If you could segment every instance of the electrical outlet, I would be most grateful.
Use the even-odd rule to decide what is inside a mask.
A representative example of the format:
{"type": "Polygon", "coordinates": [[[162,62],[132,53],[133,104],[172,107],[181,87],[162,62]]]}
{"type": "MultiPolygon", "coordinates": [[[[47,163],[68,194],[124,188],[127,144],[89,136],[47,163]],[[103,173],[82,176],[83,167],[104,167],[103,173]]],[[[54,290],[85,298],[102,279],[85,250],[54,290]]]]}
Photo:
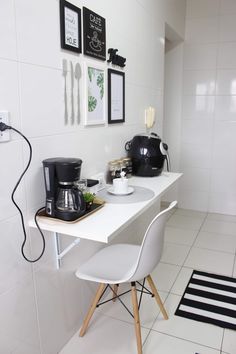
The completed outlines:
{"type": "MultiPolygon", "coordinates": [[[[10,133],[9,129],[8,129],[4,131],[0,131],[0,142],[6,142],[10,140],[10,133]]],[[[5,123],[7,125],[9,125],[9,112],[7,111],[0,111],[0,122],[5,123]]]]}

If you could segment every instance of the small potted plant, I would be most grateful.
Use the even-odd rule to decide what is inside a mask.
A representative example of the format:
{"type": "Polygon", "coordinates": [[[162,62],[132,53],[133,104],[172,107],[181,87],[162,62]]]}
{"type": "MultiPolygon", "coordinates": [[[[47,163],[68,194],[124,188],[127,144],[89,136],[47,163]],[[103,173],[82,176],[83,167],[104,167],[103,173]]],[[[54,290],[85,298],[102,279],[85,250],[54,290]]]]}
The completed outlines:
{"type": "Polygon", "coordinates": [[[89,210],[91,207],[94,201],[95,195],[89,192],[86,192],[83,194],[86,205],[86,210],[89,210]]]}

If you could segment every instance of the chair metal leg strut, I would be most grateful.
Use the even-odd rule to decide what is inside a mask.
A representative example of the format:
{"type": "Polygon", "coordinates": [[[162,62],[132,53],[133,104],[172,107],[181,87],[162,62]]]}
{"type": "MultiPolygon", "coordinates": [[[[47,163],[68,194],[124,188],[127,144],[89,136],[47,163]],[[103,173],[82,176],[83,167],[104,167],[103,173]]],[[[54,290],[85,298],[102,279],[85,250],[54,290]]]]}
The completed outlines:
{"type": "MultiPolygon", "coordinates": [[[[160,297],[153,281],[150,275],[144,279],[142,284],[138,282],[137,283],[141,286],[141,290],[136,288],[135,282],[132,282],[131,290],[126,291],[118,295],[117,296],[117,292],[119,284],[117,284],[112,288],[109,284],[105,285],[106,284],[100,284],[98,288],[97,292],[88,312],[85,318],[79,334],[82,337],[85,333],[89,324],[89,322],[96,308],[110,301],[114,302],[117,298],[125,308],[136,321],[135,316],[135,312],[134,315],[120,298],[122,296],[126,294],[131,291],[132,295],[132,301],[134,297],[133,292],[134,292],[133,288],[135,288],[135,293],[136,299],[137,297],[137,292],[140,292],[139,303],[137,299],[137,302],[138,311],[139,311],[142,299],[143,293],[148,294],[154,297],[163,315],[164,319],[168,320],[168,316],[160,297]],[[113,294],[112,298],[102,302],[98,302],[101,300],[107,289],[110,288],[113,294]],[[148,282],[152,291],[151,293],[144,285],[145,281],[146,278],[148,282]]],[[[133,304],[133,311],[134,309],[134,302],[133,304]]]]}
{"type": "MultiPolygon", "coordinates": [[[[96,307],[98,307],[108,302],[112,301],[114,302],[117,298],[123,306],[129,313],[133,318],[134,318],[133,314],[125,304],[120,298],[124,295],[132,291],[131,290],[131,289],[117,295],[117,294],[112,286],[108,284],[104,290],[104,291],[101,296],[99,301],[101,300],[108,286],[113,294],[113,298],[112,296],[110,299],[100,302],[97,303],[96,307]]],[[[137,281],[136,283],[137,283],[141,286],[141,290],[136,288],[136,291],[141,293],[139,299],[138,308],[140,309],[142,299],[142,295],[145,294],[147,294],[153,297],[154,297],[154,294],[147,289],[144,285],[146,277],[143,281],[143,284],[142,284],[137,281]]],[[[118,284],[117,285],[118,287],[118,284]]]]}
{"type": "Polygon", "coordinates": [[[140,299],[139,297],[138,309],[140,310],[141,303],[144,290],[144,286],[146,278],[144,278],[143,283],[141,285],[142,289],[141,290],[140,299]]]}

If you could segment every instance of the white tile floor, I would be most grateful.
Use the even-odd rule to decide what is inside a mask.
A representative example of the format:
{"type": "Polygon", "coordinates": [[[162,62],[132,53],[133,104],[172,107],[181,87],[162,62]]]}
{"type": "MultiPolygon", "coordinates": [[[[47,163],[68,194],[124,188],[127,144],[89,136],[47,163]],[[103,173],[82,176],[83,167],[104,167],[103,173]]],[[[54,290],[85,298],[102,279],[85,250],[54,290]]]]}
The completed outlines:
{"type": "MultiPolygon", "coordinates": [[[[174,316],[174,313],[189,279],[193,269],[203,270],[229,276],[236,276],[236,217],[218,214],[210,214],[181,209],[177,209],[170,218],[167,224],[165,239],[165,245],[161,262],[152,274],[169,315],[169,321],[163,320],[154,300],[146,295],[143,301],[140,311],[141,324],[142,328],[143,354],[236,354],[236,331],[226,330],[219,327],[174,316]]],[[[136,341],[132,318],[121,306],[118,301],[114,303],[109,303],[99,308],[93,318],[85,336],[81,338],[76,333],[59,354],[136,354],[136,341]]],[[[124,299],[130,307],[129,294],[124,296],[124,299]]]]}

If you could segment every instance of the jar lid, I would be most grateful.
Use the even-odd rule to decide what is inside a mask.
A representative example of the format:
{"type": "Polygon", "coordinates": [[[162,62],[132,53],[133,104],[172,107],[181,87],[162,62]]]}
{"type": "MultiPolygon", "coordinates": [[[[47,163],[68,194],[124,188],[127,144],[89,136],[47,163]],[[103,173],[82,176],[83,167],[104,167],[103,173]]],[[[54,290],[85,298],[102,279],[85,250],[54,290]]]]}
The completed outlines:
{"type": "Polygon", "coordinates": [[[114,161],[110,161],[109,164],[110,165],[117,165],[117,160],[112,160],[114,161]]]}

